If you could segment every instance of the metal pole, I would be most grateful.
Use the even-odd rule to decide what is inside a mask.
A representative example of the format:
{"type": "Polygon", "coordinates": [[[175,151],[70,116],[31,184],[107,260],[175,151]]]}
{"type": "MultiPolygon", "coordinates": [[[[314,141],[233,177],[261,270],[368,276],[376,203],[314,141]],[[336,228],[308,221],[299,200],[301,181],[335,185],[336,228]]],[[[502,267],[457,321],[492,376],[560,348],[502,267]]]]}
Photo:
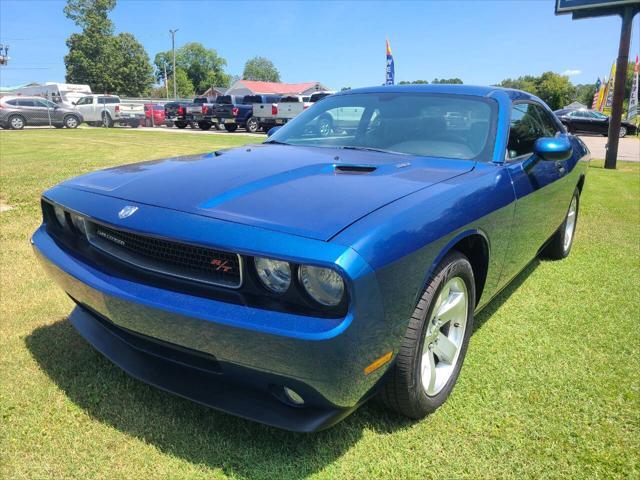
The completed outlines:
{"type": "Polygon", "coordinates": [[[611,115],[609,120],[608,141],[604,165],[606,169],[615,169],[616,165],[619,141],[619,132],[620,130],[627,69],[634,8],[630,6],[625,8],[622,14],[622,21],[619,48],[615,76],[611,115]]]}
{"type": "Polygon", "coordinates": [[[175,34],[179,29],[170,30],[172,29],[169,30],[172,36],[172,41],[173,63],[173,93],[174,99],[177,99],[176,76],[176,67],[175,46],[175,34]]]}
{"type": "Polygon", "coordinates": [[[166,64],[166,60],[163,64],[164,68],[164,82],[166,94],[166,98],[168,99],[169,97],[169,91],[168,82],[166,64]]]}

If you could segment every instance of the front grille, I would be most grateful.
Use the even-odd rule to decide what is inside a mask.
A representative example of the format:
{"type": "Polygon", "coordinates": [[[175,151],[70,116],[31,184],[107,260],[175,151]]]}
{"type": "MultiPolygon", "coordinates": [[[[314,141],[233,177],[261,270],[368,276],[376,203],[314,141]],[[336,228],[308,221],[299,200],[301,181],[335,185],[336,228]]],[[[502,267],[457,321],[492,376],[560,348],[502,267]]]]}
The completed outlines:
{"type": "Polygon", "coordinates": [[[199,246],[172,241],[116,229],[97,223],[87,222],[88,237],[91,244],[98,249],[111,255],[126,263],[136,266],[143,269],[167,275],[209,284],[235,288],[241,287],[242,281],[242,266],[240,256],[236,254],[199,246]]]}

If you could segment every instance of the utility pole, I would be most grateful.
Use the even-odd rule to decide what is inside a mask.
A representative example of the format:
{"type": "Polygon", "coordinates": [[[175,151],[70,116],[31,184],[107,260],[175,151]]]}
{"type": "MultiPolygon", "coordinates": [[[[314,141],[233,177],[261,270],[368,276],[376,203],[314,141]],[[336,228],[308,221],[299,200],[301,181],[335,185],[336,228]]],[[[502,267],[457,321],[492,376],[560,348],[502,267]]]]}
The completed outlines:
{"type": "Polygon", "coordinates": [[[607,144],[604,167],[607,169],[615,169],[616,165],[619,142],[619,134],[620,130],[625,89],[625,82],[628,64],[628,59],[632,26],[632,21],[634,14],[634,10],[631,6],[627,6],[621,14],[622,19],[620,39],[615,76],[611,115],[609,119],[608,140],[607,144]]]}
{"type": "Polygon", "coordinates": [[[170,28],[169,32],[171,33],[172,37],[172,43],[173,65],[173,93],[174,99],[177,99],[176,76],[176,68],[175,45],[175,33],[180,29],[175,29],[171,30],[170,28]]]}

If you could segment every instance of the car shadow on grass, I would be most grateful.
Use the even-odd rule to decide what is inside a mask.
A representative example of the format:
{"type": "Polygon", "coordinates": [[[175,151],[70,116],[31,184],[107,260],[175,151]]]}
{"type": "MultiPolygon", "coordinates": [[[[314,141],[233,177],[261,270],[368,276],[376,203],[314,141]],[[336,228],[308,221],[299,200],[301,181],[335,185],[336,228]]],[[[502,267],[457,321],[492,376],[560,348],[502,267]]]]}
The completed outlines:
{"type": "Polygon", "coordinates": [[[340,457],[360,439],[365,429],[384,434],[411,427],[412,422],[390,412],[373,401],[366,404],[349,417],[331,429],[313,434],[300,434],[283,431],[238,418],[200,405],[154,388],[130,377],[96,351],[80,336],[65,318],[56,322],[36,329],[25,340],[27,348],[42,369],[67,396],[69,400],[84,410],[94,419],[112,426],[124,433],[156,447],[164,453],[181,458],[195,465],[205,465],[212,469],[221,470],[229,476],[251,479],[302,478],[317,472],[340,457]]]}
{"type": "MultiPolygon", "coordinates": [[[[54,323],[37,328],[25,339],[27,347],[39,365],[68,398],[95,419],[154,446],[164,453],[181,458],[193,464],[221,470],[227,475],[249,479],[302,478],[319,471],[346,453],[367,430],[385,434],[410,428],[415,422],[401,417],[387,410],[375,401],[369,401],[348,418],[328,430],[312,434],[299,434],[279,430],[225,414],[159,390],[130,377],[96,351],[80,336],[65,318],[54,323]]],[[[534,260],[498,295],[490,302],[476,318],[474,330],[479,329],[521,285],[536,268],[540,261],[534,260]]]]}

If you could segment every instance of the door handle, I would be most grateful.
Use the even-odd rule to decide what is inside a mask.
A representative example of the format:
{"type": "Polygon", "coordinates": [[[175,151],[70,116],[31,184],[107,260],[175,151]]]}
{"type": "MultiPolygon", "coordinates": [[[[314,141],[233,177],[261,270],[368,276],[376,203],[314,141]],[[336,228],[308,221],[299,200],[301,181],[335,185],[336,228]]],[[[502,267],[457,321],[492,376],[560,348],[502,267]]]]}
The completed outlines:
{"type": "Polygon", "coordinates": [[[560,174],[564,174],[566,170],[562,162],[561,161],[557,161],[556,160],[555,165],[557,169],[560,174]]]}

